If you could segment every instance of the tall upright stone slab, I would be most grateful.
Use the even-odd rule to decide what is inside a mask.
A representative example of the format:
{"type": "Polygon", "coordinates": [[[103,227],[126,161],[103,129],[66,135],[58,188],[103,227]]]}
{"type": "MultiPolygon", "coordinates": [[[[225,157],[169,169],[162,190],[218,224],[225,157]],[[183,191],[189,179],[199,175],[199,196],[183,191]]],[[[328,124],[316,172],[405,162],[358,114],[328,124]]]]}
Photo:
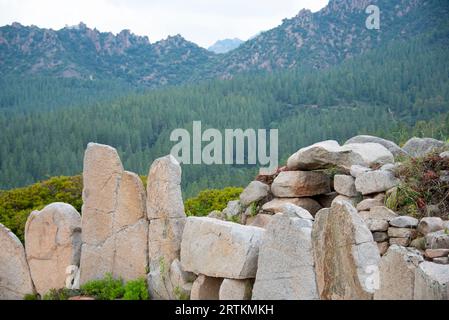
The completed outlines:
{"type": "Polygon", "coordinates": [[[449,265],[442,265],[431,262],[424,261],[419,266],[416,270],[414,292],[414,300],[449,300],[449,265]]]}
{"type": "Polygon", "coordinates": [[[380,263],[380,286],[374,295],[374,300],[412,300],[414,296],[415,273],[420,263],[425,261],[419,251],[413,248],[407,248],[395,245],[391,246],[383,257],[380,263]]]}
{"type": "Polygon", "coordinates": [[[256,279],[254,286],[252,300],[312,300],[319,299],[315,275],[311,235],[312,230],[308,227],[304,227],[300,218],[291,218],[283,214],[277,214],[269,225],[265,233],[260,249],[256,279]]]}
{"type": "Polygon", "coordinates": [[[370,231],[353,206],[348,201],[335,201],[329,210],[324,209],[319,212],[315,218],[312,235],[315,260],[315,266],[319,295],[321,299],[330,300],[365,300],[372,299],[374,291],[378,288],[380,254],[377,246],[370,231]]]}
{"type": "Polygon", "coordinates": [[[26,254],[31,274],[36,291],[42,296],[52,289],[57,289],[64,288],[66,283],[66,271],[68,266],[79,266],[81,250],[81,216],[71,205],[63,203],[54,203],[47,206],[42,210],[32,212],[28,218],[25,228],[25,242],[26,254]]]}
{"type": "Polygon", "coordinates": [[[22,300],[25,295],[33,292],[34,290],[26,257],[24,247],[18,238],[7,228],[4,225],[0,224],[0,300],[22,300]]]}
{"type": "Polygon", "coordinates": [[[87,147],[84,159],[83,184],[82,233],[82,250],[80,267],[82,284],[90,280],[102,278],[106,273],[110,273],[115,277],[122,277],[125,281],[145,276],[148,264],[148,223],[146,217],[146,197],[144,188],[140,179],[136,174],[125,171],[116,150],[109,146],[91,143],[87,147]]]}
{"type": "Polygon", "coordinates": [[[186,219],[181,189],[181,176],[182,172],[179,164],[173,156],[170,155],[165,157],[155,160],[150,169],[148,177],[147,194],[147,216],[150,222],[148,242],[149,246],[149,266],[150,272],[148,276],[148,281],[150,296],[154,299],[171,299],[175,298],[173,286],[170,281],[169,270],[170,266],[174,260],[180,258],[180,252],[182,235],[186,219]]]}

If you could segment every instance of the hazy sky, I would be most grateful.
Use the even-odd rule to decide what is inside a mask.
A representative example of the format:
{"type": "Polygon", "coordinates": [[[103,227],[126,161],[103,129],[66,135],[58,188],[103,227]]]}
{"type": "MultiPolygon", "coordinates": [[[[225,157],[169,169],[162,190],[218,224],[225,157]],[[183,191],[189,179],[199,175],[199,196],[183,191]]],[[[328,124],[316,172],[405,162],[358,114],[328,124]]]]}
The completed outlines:
{"type": "Polygon", "coordinates": [[[179,33],[187,39],[205,47],[209,46],[220,39],[237,37],[246,40],[261,31],[275,27],[280,24],[283,18],[292,18],[304,7],[316,12],[327,4],[329,0],[0,0],[0,25],[10,24],[16,21],[28,26],[32,24],[42,27],[57,29],[62,28],[66,25],[74,25],[82,21],[92,28],[96,27],[101,31],[110,31],[116,33],[124,29],[128,29],[139,35],[147,35],[152,42],[165,38],[169,35],[175,35],[179,33]]]}

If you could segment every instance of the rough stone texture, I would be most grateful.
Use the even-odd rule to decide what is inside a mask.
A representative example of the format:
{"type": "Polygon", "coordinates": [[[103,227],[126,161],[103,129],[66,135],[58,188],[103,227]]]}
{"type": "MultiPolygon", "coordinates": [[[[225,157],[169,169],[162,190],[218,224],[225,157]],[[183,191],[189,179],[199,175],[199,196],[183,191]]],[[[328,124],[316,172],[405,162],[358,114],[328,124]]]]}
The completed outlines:
{"type": "Polygon", "coordinates": [[[425,251],[425,256],[431,259],[436,258],[443,257],[447,257],[449,254],[449,249],[428,249],[426,250],[425,251]]]}
{"type": "Polygon", "coordinates": [[[314,170],[327,168],[331,166],[338,166],[349,170],[352,165],[359,165],[369,167],[376,164],[394,163],[394,158],[390,151],[381,145],[376,143],[356,144],[349,144],[341,147],[338,142],[330,140],[321,142],[299,150],[288,159],[287,166],[288,170],[314,170]]]}
{"type": "Polygon", "coordinates": [[[420,138],[414,137],[407,141],[403,147],[403,150],[407,152],[410,156],[415,157],[421,157],[426,155],[436,149],[444,147],[446,145],[444,142],[440,141],[430,138],[420,138]]]}
{"type": "Polygon", "coordinates": [[[414,296],[414,300],[449,300],[449,265],[442,265],[426,261],[420,264],[416,271],[415,279],[414,296]]]}
{"type": "Polygon", "coordinates": [[[334,180],[334,188],[336,192],[342,195],[344,195],[348,197],[355,197],[359,194],[356,189],[355,184],[355,180],[352,176],[346,175],[335,175],[334,180]]]}
{"type": "Polygon", "coordinates": [[[389,237],[398,238],[414,238],[416,235],[416,231],[412,229],[408,228],[398,228],[392,227],[388,229],[388,235],[389,237]]]}
{"type": "Polygon", "coordinates": [[[352,138],[345,142],[345,146],[346,144],[361,143],[377,143],[383,146],[389,150],[393,155],[395,157],[402,156],[406,156],[408,152],[406,152],[395,143],[391,141],[377,137],[373,136],[365,135],[360,135],[352,138]]]}
{"type": "Polygon", "coordinates": [[[409,238],[390,238],[389,241],[390,245],[397,245],[405,247],[409,246],[411,242],[411,239],[409,238]]]}
{"type": "Polygon", "coordinates": [[[208,217],[211,218],[213,218],[221,220],[225,220],[225,217],[221,211],[215,210],[210,213],[209,213],[208,217]]]}
{"type": "Polygon", "coordinates": [[[426,234],[434,232],[439,231],[444,229],[443,219],[436,217],[425,217],[419,222],[418,227],[418,232],[423,235],[428,235],[426,234]]]}
{"type": "Polygon", "coordinates": [[[380,273],[380,286],[374,295],[374,300],[412,300],[414,296],[415,274],[418,264],[424,261],[422,255],[415,249],[393,245],[388,250],[384,256],[383,256],[379,265],[380,273]]]}
{"type": "Polygon", "coordinates": [[[330,191],[330,178],[324,173],[320,172],[298,171],[285,171],[280,173],[273,183],[271,189],[274,196],[287,198],[306,197],[329,193],[330,191]]]}
{"type": "Polygon", "coordinates": [[[223,279],[221,278],[216,278],[208,277],[204,275],[199,275],[193,284],[191,291],[190,300],[219,300],[219,293],[220,289],[223,279]]]}
{"type": "Polygon", "coordinates": [[[322,208],[330,208],[333,201],[338,195],[338,193],[336,192],[332,192],[325,194],[316,196],[316,199],[320,205],[320,208],[315,212],[314,212],[309,211],[314,215],[322,208]]]}
{"type": "Polygon", "coordinates": [[[420,237],[415,239],[410,243],[410,247],[413,247],[423,251],[426,249],[426,242],[425,237],[420,237]]]}
{"type": "MultiPolygon", "coordinates": [[[[173,287],[167,274],[170,266],[173,261],[180,258],[180,249],[182,236],[186,218],[182,196],[181,187],[181,177],[182,173],[180,165],[173,156],[170,155],[154,161],[150,168],[148,176],[147,195],[147,216],[150,221],[148,235],[149,265],[150,272],[148,275],[148,281],[150,296],[154,299],[174,299],[173,287]]],[[[219,221],[215,219],[210,220],[219,221]]]]}
{"type": "Polygon", "coordinates": [[[260,250],[258,269],[253,291],[253,300],[308,300],[319,299],[315,278],[313,254],[311,236],[311,228],[303,227],[301,223],[301,219],[295,218],[290,218],[284,214],[279,214],[274,217],[265,234],[260,250]]]}
{"type": "Polygon", "coordinates": [[[384,220],[372,219],[366,219],[368,220],[364,220],[368,227],[371,232],[384,232],[388,230],[389,226],[388,222],[384,220]]]}
{"type": "Polygon", "coordinates": [[[355,183],[357,191],[365,195],[382,192],[386,191],[398,185],[400,181],[391,172],[387,171],[379,170],[374,171],[370,171],[360,175],[356,178],[355,183]]]}
{"type": "Polygon", "coordinates": [[[382,206],[378,206],[380,207],[374,207],[369,211],[367,211],[359,212],[359,214],[364,220],[371,219],[384,220],[388,222],[397,217],[399,216],[394,212],[386,207],[382,206]]]}
{"type": "Polygon", "coordinates": [[[244,190],[240,196],[240,202],[244,207],[248,206],[253,203],[261,200],[268,196],[270,189],[268,185],[258,181],[252,181],[244,190]]]}
{"type": "Polygon", "coordinates": [[[110,273],[115,277],[120,277],[126,280],[135,279],[146,275],[146,271],[148,264],[148,244],[147,240],[148,232],[148,224],[146,218],[145,200],[146,196],[143,185],[139,177],[135,174],[124,170],[116,150],[108,146],[90,143],[87,148],[84,159],[83,184],[82,233],[82,247],[80,267],[81,277],[80,282],[82,284],[90,280],[103,278],[106,273],[110,273]]]}
{"type": "Polygon", "coordinates": [[[182,239],[181,254],[181,262],[184,270],[213,277],[235,279],[245,279],[256,277],[257,261],[259,252],[259,248],[264,231],[264,229],[255,227],[241,225],[209,218],[189,217],[187,221],[182,239]]]}
{"type": "Polygon", "coordinates": [[[358,203],[359,199],[358,197],[349,197],[342,195],[338,195],[333,201],[331,205],[332,207],[332,204],[338,202],[342,201],[346,201],[348,202],[355,207],[358,203]]]}
{"type": "Polygon", "coordinates": [[[233,201],[229,201],[226,208],[223,211],[223,215],[228,219],[238,216],[242,213],[243,209],[241,204],[239,200],[235,200],[233,201]]]}
{"type": "Polygon", "coordinates": [[[434,258],[432,262],[443,265],[449,265],[449,257],[437,257],[439,258],[434,258]]]}
{"type": "Polygon", "coordinates": [[[378,265],[380,261],[380,255],[377,245],[373,240],[373,236],[362,219],[357,213],[356,209],[347,202],[335,202],[329,210],[321,210],[316,216],[312,235],[315,259],[317,283],[320,297],[327,300],[356,299],[371,299],[376,288],[375,281],[378,274],[378,265]]]}
{"type": "Polygon", "coordinates": [[[378,243],[387,241],[389,238],[388,234],[385,232],[374,232],[373,235],[373,240],[378,243]]]}
{"type": "Polygon", "coordinates": [[[356,207],[358,211],[368,211],[377,206],[384,206],[384,203],[381,201],[377,199],[366,199],[357,204],[357,207],[356,207]]]}
{"type": "Polygon", "coordinates": [[[192,273],[184,271],[179,260],[175,259],[172,263],[170,267],[170,283],[172,287],[172,291],[175,299],[180,300],[186,300],[186,298],[190,297],[193,283],[196,279],[196,275],[192,273]]]}
{"type": "Polygon", "coordinates": [[[247,220],[247,225],[255,227],[257,227],[265,229],[272,220],[273,216],[272,215],[264,214],[259,214],[252,218],[247,220]]]}
{"type": "Polygon", "coordinates": [[[394,227],[401,228],[413,228],[417,227],[418,223],[419,223],[418,219],[412,217],[406,216],[401,216],[396,218],[395,218],[390,221],[390,225],[394,227]]]}
{"type": "Polygon", "coordinates": [[[33,293],[34,290],[26,257],[24,247],[18,238],[7,228],[2,224],[0,224],[0,300],[22,300],[25,295],[33,293]]]}
{"type": "Polygon", "coordinates": [[[389,243],[387,240],[386,242],[382,242],[378,243],[377,244],[379,251],[380,255],[382,256],[386,253],[389,248],[389,243]]]}
{"type": "Polygon", "coordinates": [[[248,279],[246,280],[224,279],[220,287],[219,292],[219,300],[251,300],[252,291],[253,285],[253,280],[248,279]]]}
{"type": "Polygon", "coordinates": [[[290,204],[286,203],[282,208],[280,212],[292,218],[299,218],[307,220],[314,220],[314,217],[306,210],[300,207],[290,204]]]}
{"type": "Polygon", "coordinates": [[[266,212],[277,213],[281,212],[283,205],[290,203],[299,207],[303,208],[308,211],[313,215],[321,209],[321,205],[315,200],[310,198],[276,198],[271,201],[266,203],[262,206],[262,210],[266,212]]]}
{"type": "Polygon", "coordinates": [[[79,266],[81,250],[81,216],[71,205],[63,203],[54,203],[47,206],[42,210],[32,212],[29,216],[25,228],[25,244],[26,254],[33,282],[37,293],[42,296],[47,293],[50,289],[60,289],[65,287],[66,281],[66,269],[70,266],[79,266]]]}
{"type": "Polygon", "coordinates": [[[441,231],[434,232],[427,234],[425,238],[426,240],[426,249],[449,249],[449,234],[448,234],[443,230],[439,230],[441,231]]]}
{"type": "Polygon", "coordinates": [[[357,165],[352,165],[350,169],[350,173],[352,177],[356,178],[361,175],[367,172],[372,171],[372,169],[363,166],[357,165]]]}

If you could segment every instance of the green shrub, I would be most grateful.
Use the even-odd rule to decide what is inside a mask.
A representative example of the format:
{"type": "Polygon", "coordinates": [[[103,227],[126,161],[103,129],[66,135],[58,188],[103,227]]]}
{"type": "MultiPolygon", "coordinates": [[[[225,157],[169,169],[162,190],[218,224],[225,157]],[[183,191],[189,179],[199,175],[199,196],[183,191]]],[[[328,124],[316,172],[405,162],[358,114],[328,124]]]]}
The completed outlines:
{"type": "Polygon", "coordinates": [[[123,298],[125,300],[149,300],[149,296],[147,283],[145,279],[141,278],[139,279],[127,282],[125,286],[125,292],[123,298]]]}
{"type": "Polygon", "coordinates": [[[107,273],[104,279],[90,281],[81,286],[81,291],[82,295],[89,296],[93,297],[98,300],[113,300],[122,298],[124,296],[125,290],[122,279],[114,279],[110,273],[107,273]]]}
{"type": "Polygon", "coordinates": [[[176,299],[181,301],[190,300],[190,296],[178,286],[174,288],[174,294],[176,299]]]}
{"type": "Polygon", "coordinates": [[[71,204],[80,212],[82,204],[82,176],[75,176],[73,177],[54,177],[46,181],[40,182],[27,187],[9,190],[10,191],[0,191],[0,222],[8,228],[23,241],[24,239],[24,229],[26,221],[30,213],[35,210],[40,210],[47,205],[56,202],[63,202],[71,204]]]}
{"type": "Polygon", "coordinates": [[[238,200],[240,195],[244,189],[241,188],[229,187],[224,189],[220,190],[215,189],[205,190],[199,193],[197,197],[192,198],[185,200],[185,208],[187,216],[207,216],[211,212],[215,210],[221,211],[226,208],[228,202],[234,200],[238,200]]]}
{"type": "Polygon", "coordinates": [[[71,297],[78,295],[80,293],[64,288],[60,289],[52,289],[47,293],[43,296],[43,300],[67,300],[71,297]]]}
{"type": "Polygon", "coordinates": [[[23,299],[24,300],[32,301],[33,300],[40,300],[40,298],[38,294],[33,293],[31,294],[26,294],[23,299]]]}

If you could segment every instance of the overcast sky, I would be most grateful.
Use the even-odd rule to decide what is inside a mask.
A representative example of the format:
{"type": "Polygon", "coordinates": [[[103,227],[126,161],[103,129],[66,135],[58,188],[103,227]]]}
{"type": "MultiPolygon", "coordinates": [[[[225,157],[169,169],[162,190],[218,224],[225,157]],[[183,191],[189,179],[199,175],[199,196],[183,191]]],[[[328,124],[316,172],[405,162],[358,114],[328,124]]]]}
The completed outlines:
{"type": "Polygon", "coordinates": [[[216,40],[235,37],[246,40],[261,31],[270,29],[280,24],[283,18],[292,18],[304,7],[316,12],[327,4],[329,0],[0,0],[0,25],[4,25],[19,22],[25,25],[36,25],[40,27],[59,29],[67,25],[75,25],[82,21],[92,28],[96,27],[101,31],[110,31],[116,33],[124,29],[128,29],[139,35],[147,35],[152,42],[165,38],[169,35],[181,34],[187,39],[205,47],[212,45],[216,40]]]}

